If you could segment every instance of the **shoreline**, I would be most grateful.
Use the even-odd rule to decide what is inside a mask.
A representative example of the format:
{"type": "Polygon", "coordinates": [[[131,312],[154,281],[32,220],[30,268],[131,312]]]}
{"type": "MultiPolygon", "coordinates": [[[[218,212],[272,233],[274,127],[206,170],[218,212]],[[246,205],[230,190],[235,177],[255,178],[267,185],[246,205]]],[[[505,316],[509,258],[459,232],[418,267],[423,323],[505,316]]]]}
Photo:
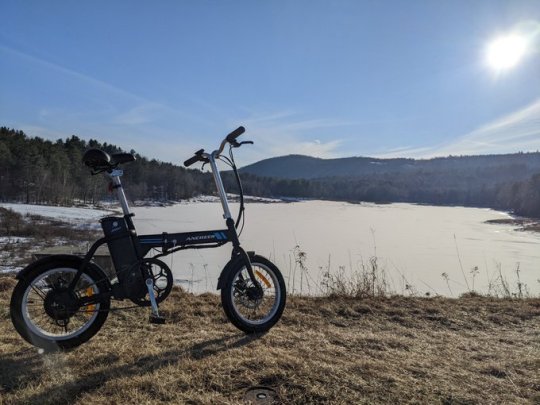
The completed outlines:
{"type": "Polygon", "coordinates": [[[509,218],[488,220],[484,222],[488,224],[501,225],[511,225],[516,226],[515,231],[524,232],[528,231],[529,232],[540,233],[540,219],[520,217],[513,217],[509,218]]]}

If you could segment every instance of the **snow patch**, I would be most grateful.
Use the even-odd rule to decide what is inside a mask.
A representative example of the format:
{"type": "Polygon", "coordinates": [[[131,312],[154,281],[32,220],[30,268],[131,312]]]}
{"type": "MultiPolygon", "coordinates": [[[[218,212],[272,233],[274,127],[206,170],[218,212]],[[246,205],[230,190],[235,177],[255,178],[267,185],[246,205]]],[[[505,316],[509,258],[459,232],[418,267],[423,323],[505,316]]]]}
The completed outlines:
{"type": "Polygon", "coordinates": [[[20,243],[28,242],[33,238],[25,237],[7,236],[4,236],[0,237],[0,244],[5,243],[3,244],[20,243]]]}
{"type": "Polygon", "coordinates": [[[0,207],[10,209],[22,215],[36,215],[56,219],[75,224],[86,223],[96,221],[104,216],[111,215],[111,211],[92,208],[62,207],[58,206],[37,205],[25,204],[1,203],[0,207]]]}

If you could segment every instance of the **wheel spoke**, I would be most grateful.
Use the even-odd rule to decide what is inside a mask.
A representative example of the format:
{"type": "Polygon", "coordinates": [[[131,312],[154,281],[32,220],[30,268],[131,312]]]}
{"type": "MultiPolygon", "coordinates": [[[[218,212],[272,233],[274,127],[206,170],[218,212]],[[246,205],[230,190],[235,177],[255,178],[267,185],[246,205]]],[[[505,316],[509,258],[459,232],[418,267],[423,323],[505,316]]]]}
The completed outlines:
{"type": "Polygon", "coordinates": [[[257,263],[252,263],[254,273],[256,277],[255,285],[245,267],[238,271],[236,278],[232,281],[233,288],[230,294],[233,302],[233,306],[238,315],[250,324],[258,324],[263,323],[269,320],[273,317],[279,306],[278,297],[276,294],[277,282],[277,277],[271,269],[264,265],[257,263]],[[262,296],[256,291],[259,290],[262,296]]]}
{"type": "Polygon", "coordinates": [[[44,300],[46,295],[40,288],[34,285],[31,286],[31,287],[34,292],[44,300]]]}
{"type": "Polygon", "coordinates": [[[88,311],[89,305],[94,305],[99,308],[98,304],[89,304],[82,306],[83,310],[78,310],[75,300],[83,295],[87,296],[92,290],[92,294],[100,294],[99,289],[93,279],[86,273],[82,273],[81,277],[76,286],[75,292],[67,292],[67,287],[78,270],[66,266],[66,268],[51,269],[36,278],[28,287],[23,297],[22,310],[22,316],[25,323],[30,332],[42,338],[53,340],[60,337],[64,339],[77,336],[94,322],[99,312],[95,310],[88,311]],[[67,306],[60,311],[51,305],[59,305],[67,306]],[[36,300],[36,295],[45,302],[39,304],[36,300]]]}

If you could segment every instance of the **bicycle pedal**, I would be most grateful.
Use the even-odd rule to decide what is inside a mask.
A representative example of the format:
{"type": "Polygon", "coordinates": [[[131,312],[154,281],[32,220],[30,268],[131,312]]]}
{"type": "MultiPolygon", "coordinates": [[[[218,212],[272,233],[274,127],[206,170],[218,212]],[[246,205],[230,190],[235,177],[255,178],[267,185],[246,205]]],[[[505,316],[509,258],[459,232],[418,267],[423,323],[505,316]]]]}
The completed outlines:
{"type": "Polygon", "coordinates": [[[151,314],[149,318],[149,322],[152,324],[165,324],[166,322],[166,321],[165,317],[151,314]]]}

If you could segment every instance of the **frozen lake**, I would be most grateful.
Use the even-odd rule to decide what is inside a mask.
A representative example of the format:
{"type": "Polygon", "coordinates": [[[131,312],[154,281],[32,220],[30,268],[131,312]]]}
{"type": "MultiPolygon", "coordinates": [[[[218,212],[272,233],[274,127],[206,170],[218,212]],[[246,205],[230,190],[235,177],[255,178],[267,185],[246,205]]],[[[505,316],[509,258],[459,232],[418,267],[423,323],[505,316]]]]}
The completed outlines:
{"type": "MultiPolygon", "coordinates": [[[[477,291],[487,292],[490,281],[496,282],[500,270],[513,291],[517,290],[517,268],[521,280],[532,294],[540,295],[540,234],[516,231],[514,226],[486,224],[485,220],[507,218],[507,214],[488,209],[424,206],[408,204],[375,205],[320,201],[308,201],[284,204],[248,203],[246,209],[246,224],[241,238],[242,246],[272,259],[282,272],[291,291],[295,272],[294,292],[319,293],[322,274],[328,269],[335,274],[341,269],[347,274],[356,271],[373,256],[377,256],[380,267],[384,269],[391,289],[398,293],[408,293],[407,284],[420,296],[427,292],[456,296],[474,286],[477,291]],[[295,246],[307,254],[305,262],[309,276],[302,273],[295,264],[295,246]]],[[[135,223],[139,234],[167,232],[178,232],[225,228],[220,203],[198,202],[164,207],[135,208],[135,223]]],[[[190,250],[177,253],[164,259],[172,267],[175,278],[195,292],[215,289],[219,273],[229,258],[231,244],[216,249],[190,250]]],[[[238,205],[232,204],[233,217],[238,205]]]]}

